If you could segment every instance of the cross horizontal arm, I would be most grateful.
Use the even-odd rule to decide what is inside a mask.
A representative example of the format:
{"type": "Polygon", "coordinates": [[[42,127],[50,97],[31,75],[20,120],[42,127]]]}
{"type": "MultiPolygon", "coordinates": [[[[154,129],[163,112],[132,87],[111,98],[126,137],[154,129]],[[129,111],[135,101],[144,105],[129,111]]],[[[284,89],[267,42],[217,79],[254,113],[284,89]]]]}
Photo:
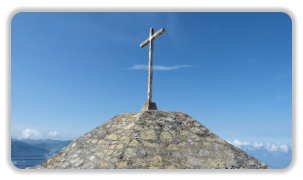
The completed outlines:
{"type": "Polygon", "coordinates": [[[141,48],[148,44],[152,38],[153,39],[154,39],[161,35],[165,30],[166,29],[162,28],[159,30],[154,34],[142,43],[140,45],[141,48]]]}
{"type": "Polygon", "coordinates": [[[156,33],[152,35],[151,39],[154,39],[161,35],[165,30],[166,29],[162,28],[161,29],[156,32],[156,33]]]}
{"type": "Polygon", "coordinates": [[[149,39],[146,40],[142,43],[140,45],[141,48],[148,44],[149,43],[149,39]]]}

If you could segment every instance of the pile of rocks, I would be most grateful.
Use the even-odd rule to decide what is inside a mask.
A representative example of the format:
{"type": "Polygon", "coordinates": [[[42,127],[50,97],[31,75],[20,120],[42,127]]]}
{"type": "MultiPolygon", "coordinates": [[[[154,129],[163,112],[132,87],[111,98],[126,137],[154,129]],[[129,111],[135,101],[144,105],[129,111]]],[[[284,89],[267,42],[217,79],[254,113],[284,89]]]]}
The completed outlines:
{"type": "Polygon", "coordinates": [[[40,169],[44,168],[53,169],[57,168],[62,169],[88,169],[111,168],[150,169],[150,168],[169,169],[190,169],[201,168],[205,169],[214,168],[228,168],[226,169],[241,168],[264,169],[269,167],[248,154],[242,150],[232,145],[221,139],[194,119],[182,112],[160,111],[145,111],[134,113],[126,113],[116,116],[110,120],[75,140],[60,152],[44,161],[41,165],[34,167],[40,169]]]}

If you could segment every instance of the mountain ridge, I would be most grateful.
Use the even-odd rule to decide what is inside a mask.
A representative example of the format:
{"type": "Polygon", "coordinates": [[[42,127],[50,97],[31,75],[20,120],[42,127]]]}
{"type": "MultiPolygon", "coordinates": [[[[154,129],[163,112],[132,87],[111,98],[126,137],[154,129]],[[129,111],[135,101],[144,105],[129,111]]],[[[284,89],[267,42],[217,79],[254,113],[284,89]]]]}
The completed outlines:
{"type": "Polygon", "coordinates": [[[32,145],[16,139],[11,139],[11,155],[14,156],[18,156],[22,154],[23,156],[26,155],[37,155],[44,156],[47,152],[48,154],[48,150],[43,148],[37,147],[32,145]]]}

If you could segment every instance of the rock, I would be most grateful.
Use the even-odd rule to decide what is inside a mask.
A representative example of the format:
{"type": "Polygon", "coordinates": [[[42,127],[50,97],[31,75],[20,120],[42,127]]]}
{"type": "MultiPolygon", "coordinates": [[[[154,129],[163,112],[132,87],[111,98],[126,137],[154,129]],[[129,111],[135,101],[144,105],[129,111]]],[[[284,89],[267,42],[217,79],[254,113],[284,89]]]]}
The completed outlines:
{"type": "Polygon", "coordinates": [[[123,162],[118,162],[117,164],[117,168],[121,169],[122,168],[126,168],[127,166],[127,162],[125,161],[121,161],[123,162]]]}
{"type": "Polygon", "coordinates": [[[125,151],[125,157],[130,158],[136,157],[137,154],[136,153],[135,149],[131,148],[127,148],[125,151]]]}
{"type": "Polygon", "coordinates": [[[94,139],[90,142],[94,144],[98,142],[98,140],[96,139],[94,139]]]}
{"type": "Polygon", "coordinates": [[[113,134],[115,133],[108,135],[107,138],[108,139],[113,141],[117,139],[117,134],[113,134]]]}
{"type": "Polygon", "coordinates": [[[118,144],[116,147],[116,149],[122,149],[124,145],[122,144],[118,144]]]}
{"type": "Polygon", "coordinates": [[[101,160],[99,161],[98,161],[95,168],[97,169],[100,168],[107,168],[108,167],[108,163],[102,160],[101,160]]]}
{"type": "Polygon", "coordinates": [[[161,156],[157,155],[156,156],[152,158],[152,164],[156,166],[160,165],[161,163],[162,165],[162,160],[161,156]]]}
{"type": "Polygon", "coordinates": [[[181,137],[182,136],[188,136],[189,132],[190,131],[182,130],[180,132],[181,137]]]}
{"type": "Polygon", "coordinates": [[[217,136],[197,121],[186,114],[182,112],[160,111],[153,110],[134,113],[127,113],[121,114],[115,117],[89,132],[74,141],[60,152],[44,161],[42,164],[32,168],[43,169],[103,169],[107,168],[128,169],[198,169],[266,169],[268,166],[247,154],[242,150],[230,144],[217,136]]]}
{"type": "Polygon", "coordinates": [[[156,139],[156,135],[154,131],[155,130],[146,130],[148,131],[143,131],[141,134],[141,138],[145,140],[155,140],[156,139]]]}
{"type": "Polygon", "coordinates": [[[120,141],[129,141],[131,139],[127,136],[124,136],[120,138],[120,141]]]}
{"type": "Polygon", "coordinates": [[[173,141],[173,137],[168,133],[170,132],[162,132],[160,136],[160,139],[164,142],[172,142],[173,141]]]}

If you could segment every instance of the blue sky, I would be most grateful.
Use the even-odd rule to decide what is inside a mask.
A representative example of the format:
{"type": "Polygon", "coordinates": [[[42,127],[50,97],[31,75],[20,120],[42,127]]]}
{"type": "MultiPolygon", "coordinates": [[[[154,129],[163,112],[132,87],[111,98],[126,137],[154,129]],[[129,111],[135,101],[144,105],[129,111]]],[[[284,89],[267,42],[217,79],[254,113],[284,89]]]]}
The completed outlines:
{"type": "Polygon", "coordinates": [[[251,142],[263,142],[292,144],[292,27],[290,17],[283,13],[18,13],[12,18],[11,35],[11,107],[11,120],[12,136],[18,138],[39,138],[72,139],[80,136],[120,113],[140,111],[141,107],[147,98],[147,77],[148,47],[140,48],[139,44],[147,39],[150,27],[154,27],[155,31],[165,27],[165,32],[154,41],[154,60],[153,101],[156,102],[159,110],[182,111],[196,119],[223,139],[231,141],[235,139],[251,142]]]}

